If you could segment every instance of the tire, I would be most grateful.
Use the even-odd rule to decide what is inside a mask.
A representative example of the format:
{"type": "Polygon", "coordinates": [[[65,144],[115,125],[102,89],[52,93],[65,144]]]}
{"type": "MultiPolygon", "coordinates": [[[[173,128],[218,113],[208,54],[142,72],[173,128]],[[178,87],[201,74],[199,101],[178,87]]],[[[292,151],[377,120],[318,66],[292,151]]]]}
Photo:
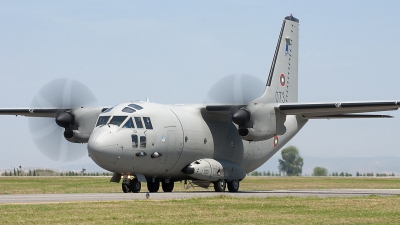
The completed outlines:
{"type": "Polygon", "coordinates": [[[224,192],[226,188],[226,184],[225,180],[219,179],[221,180],[219,180],[215,182],[214,183],[214,190],[217,192],[224,192]]]}
{"type": "Polygon", "coordinates": [[[233,180],[227,183],[227,184],[229,192],[238,192],[239,188],[239,181],[237,180],[233,180]]]}
{"type": "Polygon", "coordinates": [[[128,184],[124,183],[122,183],[122,190],[124,193],[128,193],[131,192],[131,191],[128,184]]]}
{"type": "Polygon", "coordinates": [[[162,185],[162,190],[165,192],[172,192],[174,187],[174,182],[170,181],[170,183],[165,183],[163,180],[162,185]]]}
{"type": "Polygon", "coordinates": [[[135,193],[139,193],[141,189],[141,183],[137,180],[139,179],[135,178],[134,179],[130,181],[130,185],[129,185],[131,192],[135,193]]]}
{"type": "Polygon", "coordinates": [[[149,192],[158,192],[160,184],[158,181],[154,182],[149,182],[148,180],[147,185],[147,187],[149,192]]]}

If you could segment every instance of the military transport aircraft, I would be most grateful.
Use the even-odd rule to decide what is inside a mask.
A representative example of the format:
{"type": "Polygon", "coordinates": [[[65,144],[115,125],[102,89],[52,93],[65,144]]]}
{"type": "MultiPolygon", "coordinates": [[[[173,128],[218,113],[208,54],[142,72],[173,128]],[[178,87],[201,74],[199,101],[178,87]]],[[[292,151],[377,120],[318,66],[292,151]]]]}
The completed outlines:
{"type": "MultiPolygon", "coordinates": [[[[309,119],[354,118],[386,118],[392,116],[370,114],[370,112],[397,110],[400,106],[400,101],[359,102],[298,103],[298,44],[299,20],[291,15],[284,18],[264,94],[244,104],[227,104],[167,105],[139,101],[119,104],[113,107],[89,107],[81,102],[91,98],[91,92],[78,92],[83,85],[76,81],[70,91],[72,96],[76,96],[82,105],[76,104],[61,104],[57,107],[46,108],[34,105],[39,99],[33,100],[33,107],[22,109],[0,109],[0,115],[20,115],[30,117],[50,117],[64,131],[63,135],[66,140],[73,143],[87,143],[88,153],[92,160],[101,167],[114,173],[111,182],[119,182],[123,177],[122,186],[123,192],[141,192],[141,182],[147,182],[148,192],[158,192],[161,183],[163,192],[172,192],[176,181],[189,181],[202,186],[213,184],[215,191],[222,192],[228,187],[229,192],[238,192],[239,183],[250,172],[262,165],[299,132],[309,119]]],[[[66,80],[57,80],[48,84],[46,90],[52,93],[43,91],[41,98],[48,98],[48,95],[60,96],[58,85],[66,80]]],[[[58,149],[52,149],[55,153],[58,149]]]]}

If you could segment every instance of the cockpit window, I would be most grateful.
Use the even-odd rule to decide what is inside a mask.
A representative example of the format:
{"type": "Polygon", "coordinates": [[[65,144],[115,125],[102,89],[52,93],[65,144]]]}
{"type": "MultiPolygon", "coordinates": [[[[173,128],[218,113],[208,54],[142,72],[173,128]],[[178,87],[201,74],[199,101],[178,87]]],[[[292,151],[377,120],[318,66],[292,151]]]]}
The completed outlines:
{"type": "Polygon", "coordinates": [[[135,109],[140,110],[144,108],[136,104],[130,104],[127,106],[129,106],[135,109]]]}
{"type": "Polygon", "coordinates": [[[130,119],[124,124],[122,128],[135,128],[132,118],[128,118],[130,119]]]}
{"type": "Polygon", "coordinates": [[[105,113],[109,112],[115,107],[110,107],[112,108],[109,108],[102,112],[105,113]]]}
{"type": "Polygon", "coordinates": [[[110,117],[111,116],[100,116],[96,125],[97,126],[105,125],[108,121],[110,117]]]}
{"type": "Polygon", "coordinates": [[[137,128],[143,128],[143,126],[142,122],[141,117],[134,117],[136,124],[137,128]]]}
{"type": "Polygon", "coordinates": [[[128,117],[126,116],[112,116],[114,117],[110,120],[109,124],[114,124],[112,125],[120,126],[125,119],[128,117]]]}
{"type": "Polygon", "coordinates": [[[122,111],[122,112],[131,113],[135,112],[136,110],[133,109],[129,107],[125,107],[122,111]]]}
{"type": "Polygon", "coordinates": [[[151,121],[149,117],[143,117],[144,122],[146,129],[153,129],[151,121]]]}

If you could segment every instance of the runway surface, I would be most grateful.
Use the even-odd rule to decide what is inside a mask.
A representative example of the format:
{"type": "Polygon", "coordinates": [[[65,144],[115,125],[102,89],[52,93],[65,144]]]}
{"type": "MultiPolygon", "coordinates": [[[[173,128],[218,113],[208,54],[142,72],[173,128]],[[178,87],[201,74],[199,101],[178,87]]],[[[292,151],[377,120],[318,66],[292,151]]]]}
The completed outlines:
{"type": "MultiPolygon", "coordinates": [[[[316,196],[317,197],[350,197],[376,195],[383,196],[400,195],[400,189],[331,189],[327,190],[280,190],[264,191],[242,192],[233,193],[227,192],[186,192],[176,192],[166,193],[162,192],[156,193],[150,193],[150,200],[163,200],[182,199],[208,197],[213,197],[223,195],[241,198],[249,198],[254,197],[258,198],[273,197],[295,196],[302,197],[316,196]]],[[[146,192],[142,192],[140,193],[97,193],[75,194],[37,194],[15,195],[0,195],[0,204],[31,203],[51,203],[72,202],[87,201],[85,202],[104,201],[119,201],[142,200],[146,200],[146,192]]]]}

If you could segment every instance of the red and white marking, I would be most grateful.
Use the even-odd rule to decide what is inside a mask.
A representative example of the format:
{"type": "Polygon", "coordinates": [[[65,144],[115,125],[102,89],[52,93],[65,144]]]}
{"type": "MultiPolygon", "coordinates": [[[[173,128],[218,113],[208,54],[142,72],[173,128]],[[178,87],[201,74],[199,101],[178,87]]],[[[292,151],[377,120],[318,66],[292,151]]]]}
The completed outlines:
{"type": "Polygon", "coordinates": [[[286,78],[284,74],[281,74],[279,79],[280,81],[281,86],[285,86],[286,82],[286,78]]]}
{"type": "Polygon", "coordinates": [[[279,142],[279,138],[276,134],[276,137],[275,135],[273,140],[274,148],[276,148],[278,146],[279,142]]]}

